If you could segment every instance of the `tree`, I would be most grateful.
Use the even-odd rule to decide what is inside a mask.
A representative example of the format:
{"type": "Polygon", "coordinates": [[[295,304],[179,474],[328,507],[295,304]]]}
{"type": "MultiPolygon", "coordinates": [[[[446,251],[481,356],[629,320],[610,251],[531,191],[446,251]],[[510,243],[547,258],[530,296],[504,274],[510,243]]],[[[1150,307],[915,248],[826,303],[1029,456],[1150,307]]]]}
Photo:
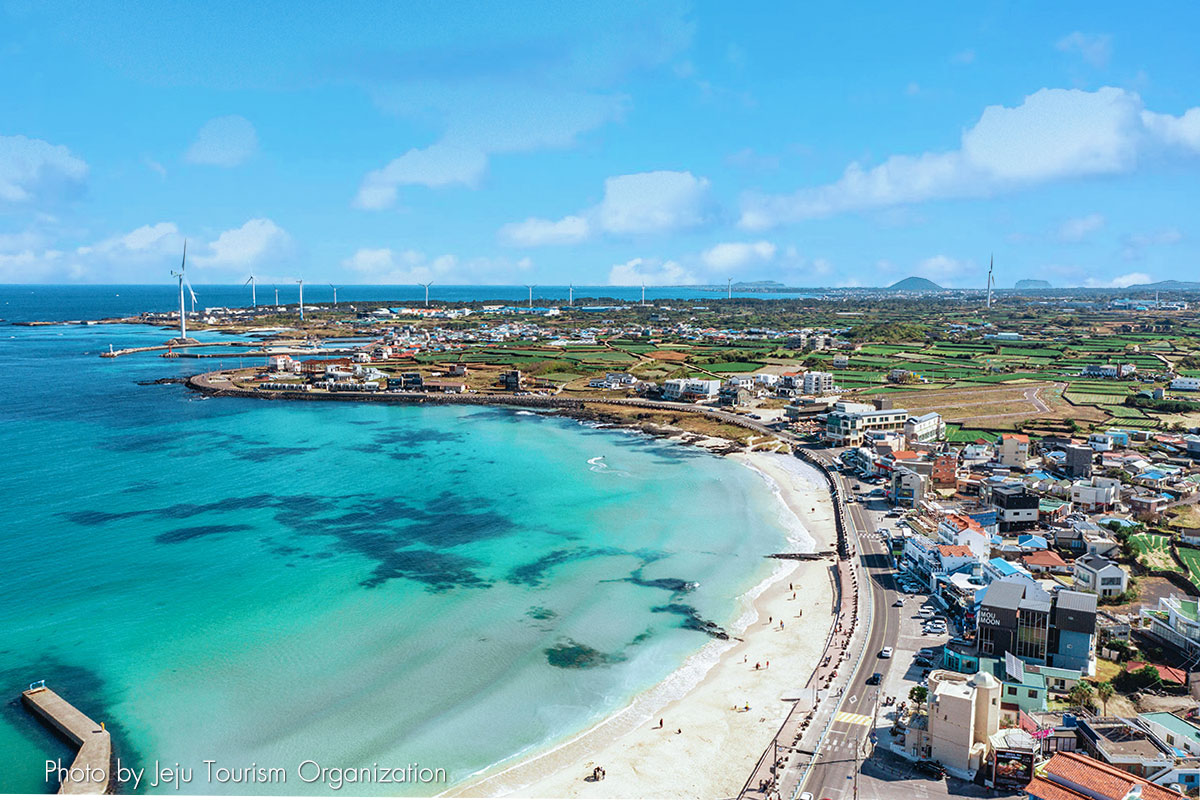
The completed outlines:
{"type": "Polygon", "coordinates": [[[910,690],[909,695],[909,699],[914,702],[918,709],[918,711],[928,698],[928,691],[927,687],[921,686],[913,686],[910,690]]]}
{"type": "Polygon", "coordinates": [[[1102,705],[1104,715],[1107,716],[1107,703],[1115,694],[1115,690],[1113,686],[1110,682],[1106,681],[1096,685],[1096,694],[1102,705]]]}
{"type": "Polygon", "coordinates": [[[1081,707],[1090,708],[1093,702],[1094,692],[1092,685],[1084,681],[1080,681],[1073,686],[1068,694],[1068,700],[1072,705],[1081,707]]]}

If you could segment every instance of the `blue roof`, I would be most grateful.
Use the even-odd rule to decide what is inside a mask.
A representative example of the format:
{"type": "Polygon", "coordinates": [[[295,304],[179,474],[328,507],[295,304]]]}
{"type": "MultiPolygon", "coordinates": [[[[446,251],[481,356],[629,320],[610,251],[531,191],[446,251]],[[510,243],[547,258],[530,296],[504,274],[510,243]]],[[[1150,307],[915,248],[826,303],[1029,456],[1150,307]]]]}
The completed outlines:
{"type": "Polygon", "coordinates": [[[1137,477],[1152,480],[1161,480],[1167,477],[1166,474],[1158,470],[1148,470],[1137,477]]]}
{"type": "Polygon", "coordinates": [[[1048,545],[1047,540],[1043,537],[1039,535],[1026,534],[1018,537],[1018,543],[1024,547],[1036,547],[1042,549],[1046,549],[1048,545]]]}
{"type": "Polygon", "coordinates": [[[991,559],[989,562],[994,569],[1006,577],[1013,575],[1018,574],[1019,570],[1016,566],[1002,558],[997,557],[991,559]]]}

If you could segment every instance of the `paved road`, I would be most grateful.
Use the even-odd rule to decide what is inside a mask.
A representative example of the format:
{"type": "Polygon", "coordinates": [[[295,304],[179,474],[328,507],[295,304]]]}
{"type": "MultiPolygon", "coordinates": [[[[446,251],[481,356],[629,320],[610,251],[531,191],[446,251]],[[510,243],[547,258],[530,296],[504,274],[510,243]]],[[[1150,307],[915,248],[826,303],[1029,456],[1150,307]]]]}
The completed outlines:
{"type": "MultiPolygon", "coordinates": [[[[870,582],[873,607],[872,622],[864,658],[857,672],[852,678],[838,714],[800,789],[818,798],[837,800],[854,797],[856,767],[871,750],[869,736],[876,726],[880,689],[865,682],[877,671],[886,675],[892,664],[892,659],[880,659],[879,654],[884,646],[894,645],[899,633],[900,610],[891,606],[898,594],[885,543],[866,535],[877,529],[876,521],[860,503],[848,504],[853,529],[858,535],[858,556],[870,582]]],[[[843,476],[836,477],[843,497],[853,496],[843,476]]]]}

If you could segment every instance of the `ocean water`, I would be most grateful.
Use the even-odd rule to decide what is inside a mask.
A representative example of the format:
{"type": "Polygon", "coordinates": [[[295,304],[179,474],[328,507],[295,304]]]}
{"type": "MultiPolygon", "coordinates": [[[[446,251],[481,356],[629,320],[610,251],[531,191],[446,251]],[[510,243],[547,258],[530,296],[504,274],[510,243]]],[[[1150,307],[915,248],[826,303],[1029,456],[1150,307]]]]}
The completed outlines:
{"type": "MultiPolygon", "coordinates": [[[[729,626],[745,611],[738,598],[772,571],[763,555],[802,535],[761,476],[727,459],[678,445],[516,410],[289,403],[196,397],[178,385],[140,385],[136,382],[185,374],[198,363],[145,356],[99,359],[102,349],[160,343],[169,333],[144,326],[0,327],[0,356],[6,384],[0,394],[0,561],[6,568],[0,591],[0,792],[45,792],[44,762],[71,754],[14,701],[26,684],[41,679],[112,730],[123,763],[151,767],[155,761],[195,768],[190,793],[332,793],[328,784],[299,782],[295,767],[308,758],[330,768],[420,765],[445,768],[452,784],[506,758],[552,744],[596,721],[667,676],[712,639],[693,627],[702,619],[729,626]],[[225,766],[280,766],[290,775],[286,785],[208,784],[203,775],[206,758],[225,766]]],[[[359,784],[352,794],[434,793],[446,787],[359,784]]],[[[31,311],[50,318],[74,298],[31,311]]]]}

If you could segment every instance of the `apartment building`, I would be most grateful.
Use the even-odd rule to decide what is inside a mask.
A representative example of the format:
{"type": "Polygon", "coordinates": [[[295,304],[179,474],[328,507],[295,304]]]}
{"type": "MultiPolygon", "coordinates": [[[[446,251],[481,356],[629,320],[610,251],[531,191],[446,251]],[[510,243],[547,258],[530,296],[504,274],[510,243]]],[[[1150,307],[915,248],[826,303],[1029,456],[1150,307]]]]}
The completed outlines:
{"type": "Polygon", "coordinates": [[[877,409],[870,405],[846,402],[835,403],[826,420],[825,439],[832,446],[856,447],[862,444],[866,435],[873,432],[895,432],[902,431],[909,414],[906,409],[877,409]]]}

